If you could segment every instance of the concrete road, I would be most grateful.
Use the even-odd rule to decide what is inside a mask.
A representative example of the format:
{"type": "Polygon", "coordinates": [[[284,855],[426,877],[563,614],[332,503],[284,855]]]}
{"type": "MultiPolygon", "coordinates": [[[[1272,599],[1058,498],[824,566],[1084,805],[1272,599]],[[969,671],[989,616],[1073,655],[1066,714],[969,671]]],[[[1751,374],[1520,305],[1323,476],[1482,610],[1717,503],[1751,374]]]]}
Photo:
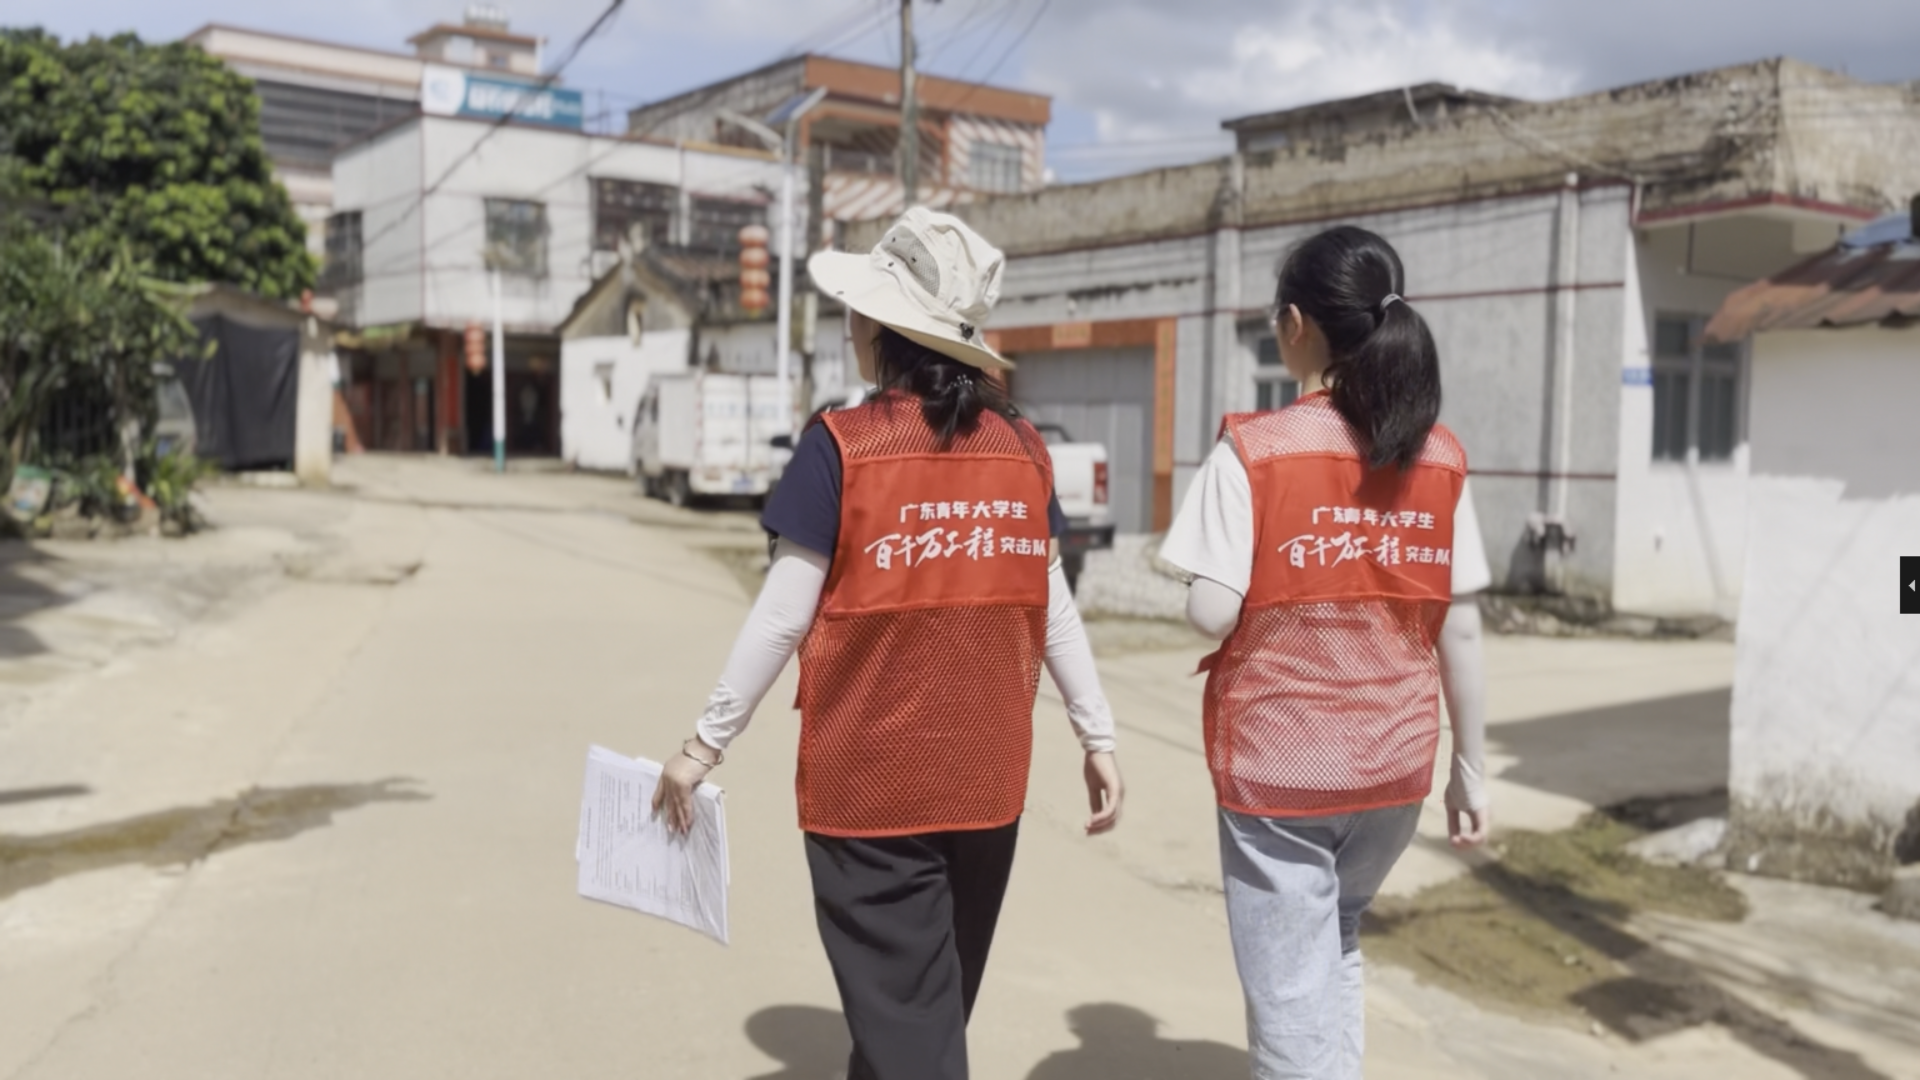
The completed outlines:
{"type": "MultiPolygon", "coordinates": [[[[814,929],[791,792],[796,730],[791,670],[715,779],[728,790],[734,885],[732,946],[574,896],[572,848],[586,745],[664,757],[687,735],[749,602],[714,549],[758,545],[750,516],[685,513],[641,501],[617,480],[552,474],[489,475],[471,463],[369,456],[342,465],[346,490],[324,493],[216,489],[212,511],[228,528],[181,545],[48,553],[47,589],[89,573],[145,619],[138,634],[61,601],[6,611],[14,654],[0,668],[0,880],[0,1079],[623,1076],[829,1080],[844,1061],[845,1035],[814,929]],[[199,567],[200,601],[167,606],[180,574],[128,574],[140,562],[199,567]],[[64,634],[94,643],[79,659],[49,667],[64,634]]],[[[1240,997],[1223,927],[1190,649],[1105,658],[1132,796],[1120,833],[1084,839],[1077,751],[1051,687],[1043,693],[1034,776],[1015,877],[971,1041],[976,1077],[1039,1080],[1169,1077],[1221,1080],[1247,1075],[1240,997]]],[[[1493,653],[1501,821],[1558,828],[1598,800],[1710,786],[1723,763],[1728,647],[1500,641],[1493,653]],[[1596,744],[1601,728],[1633,736],[1596,744]]],[[[1705,1023],[1637,1043],[1493,1014],[1381,965],[1374,972],[1370,1077],[1809,1077],[1816,1072],[1705,1023]]],[[[1461,871],[1430,812],[1425,837],[1392,886],[1403,891],[1461,871]]],[[[1901,1036],[1858,1038],[1859,1077],[1900,1076],[1901,1036]]],[[[1827,1021],[1821,1038],[1845,1043],[1858,1026],[1827,1021]]],[[[1751,949],[1694,938],[1695,951],[1751,949]]]]}

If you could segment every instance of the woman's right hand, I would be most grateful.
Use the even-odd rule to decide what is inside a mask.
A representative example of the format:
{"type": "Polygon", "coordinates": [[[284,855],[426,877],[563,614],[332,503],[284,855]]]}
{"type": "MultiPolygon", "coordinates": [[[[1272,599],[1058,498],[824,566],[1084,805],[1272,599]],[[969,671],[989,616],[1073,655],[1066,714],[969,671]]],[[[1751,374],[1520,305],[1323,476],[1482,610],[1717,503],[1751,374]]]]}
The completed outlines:
{"type": "Polygon", "coordinates": [[[1113,752],[1088,752],[1085,759],[1084,772],[1092,814],[1085,827],[1088,835],[1097,835],[1111,831],[1118,824],[1124,796],[1124,787],[1113,752]]]}
{"type": "Polygon", "coordinates": [[[685,836],[692,826],[694,811],[694,790],[711,771],[714,764],[695,759],[683,749],[665,762],[652,804],[652,809],[656,818],[664,816],[669,832],[685,836]]]}

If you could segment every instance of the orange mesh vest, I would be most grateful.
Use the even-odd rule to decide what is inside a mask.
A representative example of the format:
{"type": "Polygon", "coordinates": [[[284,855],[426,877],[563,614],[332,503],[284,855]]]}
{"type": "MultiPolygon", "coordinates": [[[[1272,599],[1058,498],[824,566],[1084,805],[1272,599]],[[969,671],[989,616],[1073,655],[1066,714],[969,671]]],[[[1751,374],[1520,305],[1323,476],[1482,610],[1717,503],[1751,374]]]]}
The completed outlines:
{"type": "Polygon", "coordinates": [[[1023,811],[1031,753],[1033,708],[1045,649],[1051,472],[1045,445],[1030,424],[986,414],[973,434],[958,438],[944,452],[911,398],[892,396],[822,417],[839,446],[843,468],[839,535],[819,610],[800,651],[801,732],[797,789],[801,825],[806,831],[841,836],[878,836],[997,827],[1014,821],[1023,811]]]}
{"type": "Polygon", "coordinates": [[[1208,661],[1203,733],[1219,805],[1239,812],[1272,817],[1342,813],[1418,801],[1430,791],[1439,721],[1438,636],[1451,600],[1453,516],[1466,474],[1465,452],[1450,432],[1436,425],[1415,468],[1368,470],[1359,440],[1323,392],[1278,411],[1230,416],[1226,422],[1250,479],[1256,539],[1251,579],[1238,627],[1208,661]]]}

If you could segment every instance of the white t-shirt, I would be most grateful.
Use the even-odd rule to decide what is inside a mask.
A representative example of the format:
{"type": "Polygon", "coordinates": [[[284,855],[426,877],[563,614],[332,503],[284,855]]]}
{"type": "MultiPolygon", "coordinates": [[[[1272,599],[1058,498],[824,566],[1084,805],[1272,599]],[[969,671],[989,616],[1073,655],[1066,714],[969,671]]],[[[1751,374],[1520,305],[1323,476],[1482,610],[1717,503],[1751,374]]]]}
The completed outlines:
{"type": "MultiPolygon", "coordinates": [[[[1196,576],[1208,578],[1244,596],[1249,586],[1253,562],[1255,529],[1252,493],[1247,471],[1229,435],[1220,440],[1194,479],[1159,551],[1162,559],[1196,576]]],[[[1453,594],[1458,597],[1483,590],[1493,582],[1469,487],[1463,485],[1455,515],[1451,565],[1453,594]]]]}

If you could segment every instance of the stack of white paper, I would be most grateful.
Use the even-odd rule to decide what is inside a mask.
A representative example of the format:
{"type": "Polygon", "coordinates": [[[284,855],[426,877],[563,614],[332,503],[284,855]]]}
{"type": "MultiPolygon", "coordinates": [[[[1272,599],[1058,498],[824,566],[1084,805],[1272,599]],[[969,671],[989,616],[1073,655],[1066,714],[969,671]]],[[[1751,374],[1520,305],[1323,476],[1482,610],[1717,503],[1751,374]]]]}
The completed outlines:
{"type": "Polygon", "coordinates": [[[663,768],[658,762],[624,756],[594,745],[588,753],[576,851],[579,895],[665,918],[705,933],[725,944],[728,940],[727,891],[729,880],[726,827],[721,790],[705,782],[696,789],[693,826],[685,836],[669,833],[664,816],[656,819],[650,806],[663,768]]]}

